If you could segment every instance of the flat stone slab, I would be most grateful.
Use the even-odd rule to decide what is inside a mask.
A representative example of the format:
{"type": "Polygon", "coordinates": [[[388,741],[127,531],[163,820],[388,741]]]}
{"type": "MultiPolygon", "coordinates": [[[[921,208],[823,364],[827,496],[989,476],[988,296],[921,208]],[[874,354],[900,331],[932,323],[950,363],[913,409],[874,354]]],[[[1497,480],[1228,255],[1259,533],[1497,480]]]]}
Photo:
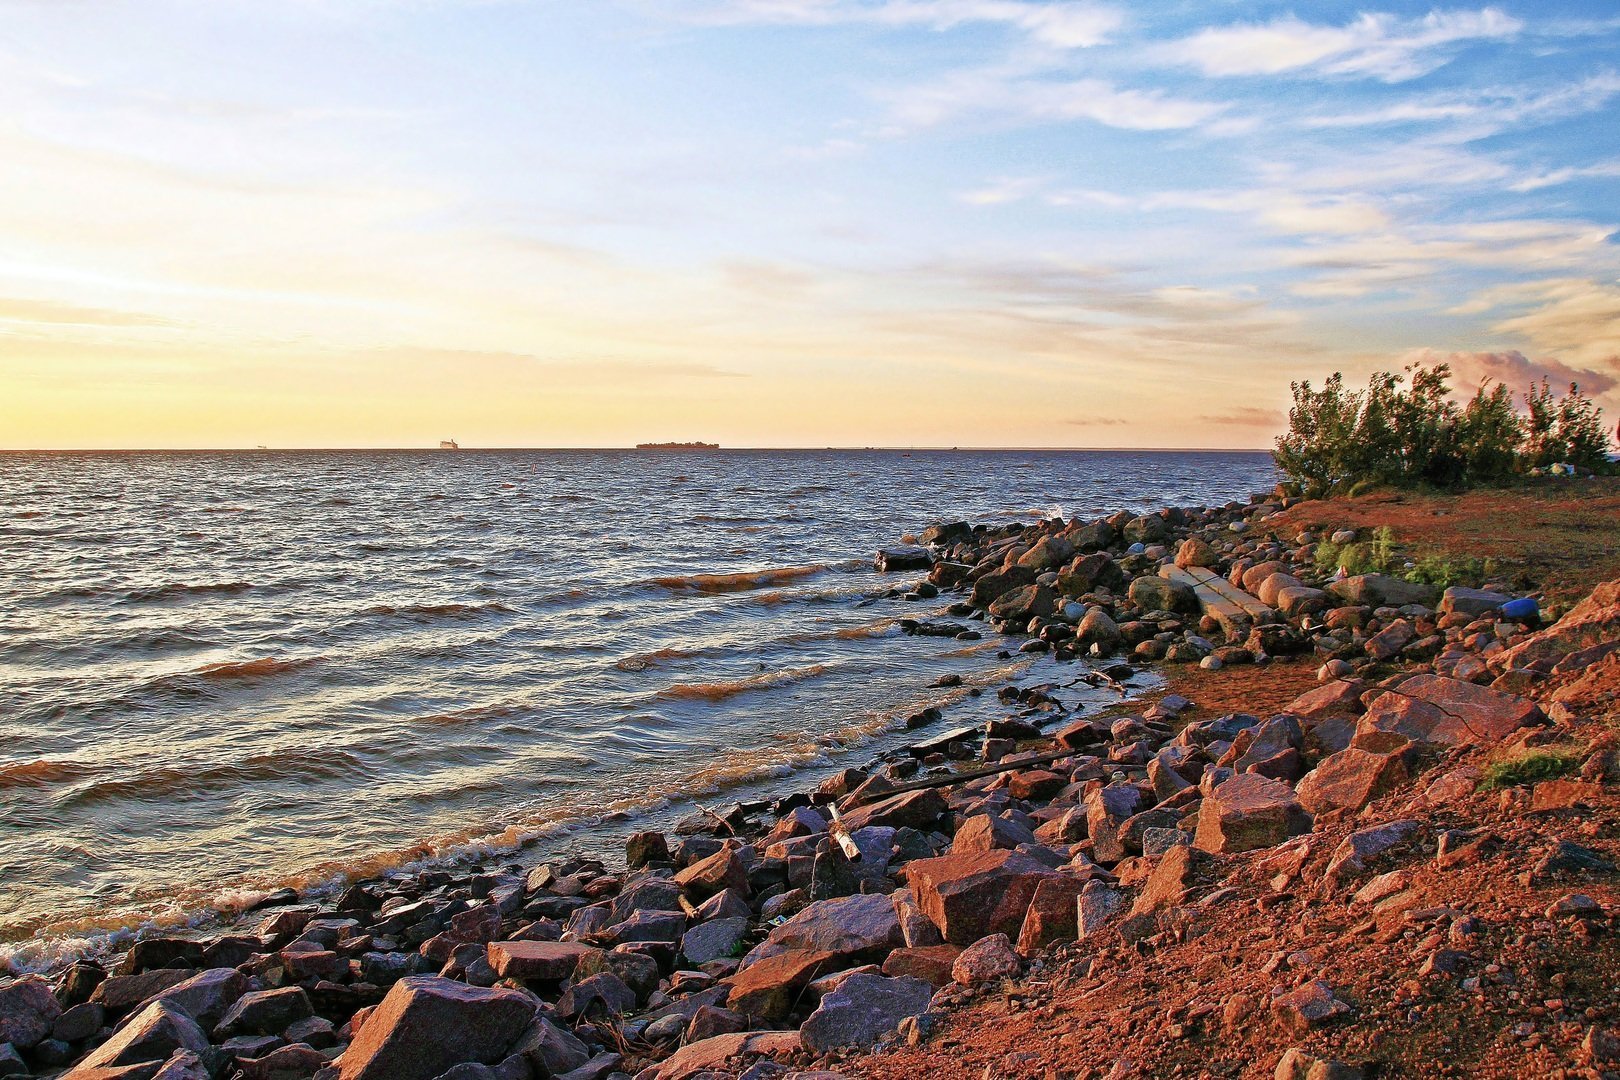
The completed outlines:
{"type": "Polygon", "coordinates": [[[1232,584],[1223,577],[1204,567],[1180,567],[1167,565],[1159,568],[1159,575],[1173,582],[1180,582],[1192,588],[1202,613],[1214,617],[1230,638],[1245,636],[1254,623],[1271,617],[1274,612],[1257,598],[1232,584]]]}

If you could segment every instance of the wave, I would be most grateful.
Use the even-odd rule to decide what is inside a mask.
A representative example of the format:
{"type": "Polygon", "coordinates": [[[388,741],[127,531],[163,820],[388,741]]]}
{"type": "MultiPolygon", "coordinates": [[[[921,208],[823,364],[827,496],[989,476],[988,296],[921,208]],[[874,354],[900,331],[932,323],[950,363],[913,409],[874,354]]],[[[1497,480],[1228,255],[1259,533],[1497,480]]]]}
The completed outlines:
{"type": "Polygon", "coordinates": [[[243,661],[221,662],[202,666],[185,673],[185,677],[213,680],[225,680],[263,677],[290,672],[321,663],[325,657],[310,657],[283,659],[272,657],[243,661]]]}
{"type": "Polygon", "coordinates": [[[237,762],[202,763],[192,766],[167,766],[118,770],[115,775],[75,787],[57,800],[59,805],[94,805],[124,799],[148,800],[162,797],[193,796],[224,787],[279,781],[306,784],[313,780],[361,777],[367,772],[363,763],[356,755],[340,749],[310,749],[302,750],[281,750],[252,755],[237,762]]]}
{"type": "Polygon", "coordinates": [[[41,787],[81,779],[97,772],[96,767],[79,762],[44,759],[38,759],[30,762],[18,762],[0,765],[0,790],[28,787],[41,787]]]}
{"type": "Polygon", "coordinates": [[[475,618],[487,614],[515,614],[515,609],[497,600],[479,604],[459,603],[453,602],[437,604],[395,605],[376,605],[365,610],[368,615],[409,618],[418,620],[475,618]]]}
{"type": "Polygon", "coordinates": [[[803,579],[830,571],[834,567],[823,563],[745,572],[662,576],[651,579],[646,584],[675,592],[687,592],[703,594],[717,594],[752,590],[803,579]]]}
{"type": "Polygon", "coordinates": [[[817,664],[806,667],[764,672],[741,679],[699,683],[676,684],[659,691],[656,696],[664,699],[720,701],[739,694],[791,684],[819,677],[829,670],[828,665],[817,664]]]}
{"type": "Polygon", "coordinates": [[[833,632],[833,638],[839,640],[856,640],[887,637],[897,624],[899,620],[891,618],[886,618],[870,623],[854,627],[844,628],[833,632]]]}
{"type": "Polygon", "coordinates": [[[124,600],[134,603],[162,601],[194,596],[217,595],[232,595],[248,592],[256,587],[251,583],[242,581],[211,583],[171,583],[163,585],[133,589],[125,593],[124,600]]]}
{"type": "Polygon", "coordinates": [[[427,724],[447,726],[501,719],[516,715],[523,711],[522,707],[516,704],[503,702],[489,705],[477,706],[414,717],[413,722],[427,724]]]}

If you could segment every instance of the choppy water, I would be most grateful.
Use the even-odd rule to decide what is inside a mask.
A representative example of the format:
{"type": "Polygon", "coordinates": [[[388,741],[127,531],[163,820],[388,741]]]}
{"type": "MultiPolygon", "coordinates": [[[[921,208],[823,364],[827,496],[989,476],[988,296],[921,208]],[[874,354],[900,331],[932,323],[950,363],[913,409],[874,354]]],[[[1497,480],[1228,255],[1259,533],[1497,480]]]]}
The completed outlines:
{"type": "Polygon", "coordinates": [[[926,685],[948,671],[991,686],[1014,672],[996,643],[900,636],[893,620],[943,607],[868,597],[897,583],[870,571],[872,549],[939,519],[1003,520],[1224,501],[1271,485],[1270,459],[1258,454],[1067,452],[472,452],[447,453],[0,454],[0,963],[40,964],[65,938],[154,919],[171,920],[280,884],[308,884],[457,852],[501,850],[611,811],[675,814],[688,799],[744,794],[790,771],[859,763],[919,707],[962,697],[926,685]]]}

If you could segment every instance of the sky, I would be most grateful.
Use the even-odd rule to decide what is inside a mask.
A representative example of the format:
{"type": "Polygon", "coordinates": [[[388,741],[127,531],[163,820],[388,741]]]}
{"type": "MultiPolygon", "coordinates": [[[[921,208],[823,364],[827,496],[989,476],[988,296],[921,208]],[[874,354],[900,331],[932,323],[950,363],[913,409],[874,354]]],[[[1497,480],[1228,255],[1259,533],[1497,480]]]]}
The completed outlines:
{"type": "Polygon", "coordinates": [[[703,439],[731,446],[1267,447],[1285,425],[1290,383],[1447,360],[1467,392],[1482,380],[1577,382],[1620,418],[1620,11],[1610,2],[1521,2],[1484,6],[957,0],[0,0],[0,448],[115,448],[431,446],[620,446],[648,440],[703,439]]]}

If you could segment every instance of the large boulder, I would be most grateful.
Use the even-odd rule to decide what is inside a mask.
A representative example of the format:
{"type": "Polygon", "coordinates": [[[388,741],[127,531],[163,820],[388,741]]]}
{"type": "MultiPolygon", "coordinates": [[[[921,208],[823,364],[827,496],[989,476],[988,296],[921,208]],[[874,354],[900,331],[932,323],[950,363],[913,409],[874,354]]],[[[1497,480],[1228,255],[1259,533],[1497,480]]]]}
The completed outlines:
{"type": "Polygon", "coordinates": [[[819,977],[847,966],[837,954],[825,951],[793,949],[766,957],[748,966],[730,978],[726,1007],[756,1018],[767,1020],[779,1020],[788,1016],[799,1002],[807,985],[819,977]]]}
{"type": "Polygon", "coordinates": [[[1166,519],[1158,514],[1136,517],[1126,522],[1122,530],[1124,538],[1128,543],[1152,544],[1166,539],[1169,531],[1166,519]]]}
{"type": "Polygon", "coordinates": [[[1074,544],[1061,534],[1044,538],[1017,559],[1017,565],[1041,572],[1058,568],[1067,562],[1075,553],[1074,544]]]}
{"type": "Polygon", "coordinates": [[[953,962],[952,980],[961,985],[971,987],[993,983],[1018,975],[1022,970],[1022,961],[1006,934],[993,934],[981,939],[961,952],[953,962]]]}
{"type": "Polygon", "coordinates": [[[517,991],[504,988],[479,988],[435,976],[414,976],[398,981],[370,1015],[338,1062],[340,1080],[432,1080],[454,1066],[468,1061],[489,1065],[502,1059],[529,1028],[537,1013],[533,999],[517,991]]]}
{"type": "Polygon", "coordinates": [[[1278,592],[1287,588],[1301,587],[1303,583],[1297,577],[1285,572],[1279,571],[1269,575],[1261,581],[1254,594],[1261,602],[1269,607],[1278,607],[1278,592]]]}
{"type": "Polygon", "coordinates": [[[636,1075],[636,1080],[681,1080],[701,1074],[718,1075],[730,1064],[759,1057],[780,1057],[798,1053],[802,1047],[800,1034],[796,1031],[733,1032],[689,1043],[657,1065],[651,1066],[636,1075]]]}
{"type": "Polygon", "coordinates": [[[313,1008],[303,988],[299,986],[289,986],[276,989],[244,993],[226,1010],[215,1029],[216,1037],[227,1038],[237,1035],[278,1035],[294,1022],[313,1015],[313,1008]]]}
{"type": "Polygon", "coordinates": [[[1115,863],[1124,858],[1127,852],[1122,832],[1123,824],[1139,811],[1142,801],[1141,790],[1131,783],[1116,782],[1090,792],[1085,799],[1086,819],[1088,834],[1093,843],[1093,856],[1098,862],[1115,863]]]}
{"type": "Polygon", "coordinates": [[[1297,784],[1296,793],[1302,805],[1314,815],[1340,809],[1358,810],[1412,779],[1414,762],[1409,748],[1378,752],[1354,748],[1347,748],[1325,758],[1297,784]]]}
{"type": "Polygon", "coordinates": [[[957,830],[950,849],[951,853],[982,852],[997,849],[1017,849],[1020,845],[1037,843],[1034,833],[1022,824],[1010,819],[986,814],[975,814],[962,823],[957,830]]]}
{"type": "Polygon", "coordinates": [[[1054,875],[1040,881],[1033,895],[1017,940],[1018,951],[1026,955],[1031,955],[1056,942],[1076,940],[1078,936],[1077,917],[1077,901],[1086,884],[1084,879],[1072,876],[1054,875]]]}
{"type": "Polygon", "coordinates": [[[1415,675],[1375,698],[1358,724],[1352,745],[1362,749],[1385,750],[1411,743],[1427,746],[1448,747],[1470,745],[1490,746],[1522,727],[1546,723],[1546,717],[1537,705],[1527,699],[1468,682],[1434,675],[1415,675]]]}
{"type": "Polygon", "coordinates": [[[38,975],[25,975],[8,985],[0,986],[0,1044],[9,1043],[20,1049],[27,1050],[48,1038],[56,1019],[62,1011],[49,983],[38,975]]]}
{"type": "Polygon", "coordinates": [[[747,871],[734,846],[729,843],[719,851],[684,868],[675,875],[674,881],[689,895],[702,900],[728,889],[746,896],[750,889],[747,871]]]}
{"type": "Polygon", "coordinates": [[[148,1062],[162,1062],[181,1049],[199,1053],[208,1050],[209,1040],[199,1025],[183,1011],[170,1003],[158,1001],[147,1006],[137,1013],[106,1042],[92,1050],[63,1080],[91,1080],[111,1073],[116,1067],[148,1062]]]}
{"type": "Polygon", "coordinates": [[[933,564],[933,553],[926,547],[908,544],[897,545],[879,549],[874,558],[874,569],[880,572],[896,572],[912,570],[928,570],[933,564]]]}
{"type": "Polygon", "coordinates": [[[1346,603],[1376,608],[1382,606],[1400,607],[1410,605],[1433,605],[1436,591],[1430,586],[1380,574],[1354,575],[1328,585],[1328,591],[1346,603]]]}
{"type": "Polygon", "coordinates": [[[1219,553],[1207,541],[1194,537],[1183,541],[1177,550],[1175,558],[1175,565],[1183,569],[1196,567],[1207,568],[1218,566],[1220,559],[1219,553]]]}
{"type": "Polygon", "coordinates": [[[1194,845],[1202,850],[1218,853],[1237,852],[1273,846],[1312,829],[1312,818],[1287,784],[1253,773],[1242,773],[1216,785],[1200,806],[1194,845]]]}
{"type": "Polygon", "coordinates": [[[1037,886],[1053,872],[1044,864],[1023,853],[998,849],[983,853],[955,854],[913,861],[906,866],[907,881],[922,912],[933,922],[948,943],[966,946],[991,933],[1018,934],[1037,886]]]}
{"type": "Polygon", "coordinates": [[[770,932],[767,942],[780,948],[825,952],[842,958],[879,960],[886,953],[905,944],[898,915],[889,896],[878,892],[815,901],[770,932]]]}
{"type": "Polygon", "coordinates": [[[1132,580],[1128,592],[1129,600],[1142,609],[1181,612],[1196,612],[1199,606],[1194,589],[1185,583],[1157,576],[1143,576],[1132,580]]]}
{"type": "Polygon", "coordinates": [[[843,814],[843,822],[847,830],[852,833],[871,826],[906,827],[923,830],[930,829],[947,810],[944,798],[935,788],[925,788],[919,790],[901,793],[871,804],[850,810],[843,814]]]}
{"type": "Polygon", "coordinates": [[[805,1048],[818,1057],[840,1047],[868,1047],[896,1029],[904,1018],[919,1016],[927,1010],[935,988],[924,980],[905,976],[892,978],[871,974],[857,973],[843,979],[833,991],[825,996],[800,1029],[800,1038],[805,1048]]]}
{"type": "Polygon", "coordinates": [[[1492,659],[1493,666],[1503,670],[1551,664],[1571,653],[1620,640],[1620,578],[1599,586],[1552,626],[1533,635],[1492,659]]]}
{"type": "Polygon", "coordinates": [[[746,935],[748,923],[747,917],[714,918],[687,930],[681,940],[681,954],[694,966],[733,955],[746,935]]]}
{"type": "Polygon", "coordinates": [[[1283,713],[1298,717],[1304,730],[1307,747],[1319,755],[1329,755],[1348,747],[1365,706],[1360,699],[1366,687],[1361,682],[1350,680],[1333,680],[1304,693],[1286,706],[1283,713]]]}
{"type": "Polygon", "coordinates": [[[1094,551],[1088,554],[1077,558],[1059,573],[1056,585],[1059,592],[1066,597],[1080,597],[1101,587],[1116,589],[1125,585],[1127,579],[1123,570],[1104,552],[1094,551]]]}
{"type": "Polygon", "coordinates": [[[1041,584],[1031,584],[1005,593],[990,603],[988,611],[992,617],[1017,624],[1027,622],[1030,618],[1050,616],[1056,609],[1057,594],[1049,587],[1041,584]]]}
{"type": "Polygon", "coordinates": [[[546,982],[559,981],[572,975],[582,959],[596,955],[600,950],[579,942],[545,941],[492,941],[487,947],[487,960],[499,977],[546,982]]]}
{"type": "Polygon", "coordinates": [[[1441,614],[1455,614],[1475,618],[1492,613],[1511,601],[1512,597],[1498,592],[1454,586],[1446,589],[1441,598],[1438,609],[1441,614]]]}
{"type": "Polygon", "coordinates": [[[1116,648],[1123,640],[1119,625],[1101,607],[1093,607],[1084,614],[1076,628],[1075,638],[1078,644],[1085,646],[1098,645],[1106,649],[1116,648]]]}
{"type": "Polygon", "coordinates": [[[214,968],[203,971],[163,992],[155,1000],[167,1001],[179,1007],[205,1027],[211,1029],[241,997],[249,991],[251,985],[247,977],[234,968],[214,968]]]}
{"type": "Polygon", "coordinates": [[[993,601],[1008,593],[1034,583],[1037,576],[1036,572],[1028,568],[1015,566],[1010,568],[985,574],[976,580],[970,596],[970,602],[975,608],[988,609],[993,601]]]}

